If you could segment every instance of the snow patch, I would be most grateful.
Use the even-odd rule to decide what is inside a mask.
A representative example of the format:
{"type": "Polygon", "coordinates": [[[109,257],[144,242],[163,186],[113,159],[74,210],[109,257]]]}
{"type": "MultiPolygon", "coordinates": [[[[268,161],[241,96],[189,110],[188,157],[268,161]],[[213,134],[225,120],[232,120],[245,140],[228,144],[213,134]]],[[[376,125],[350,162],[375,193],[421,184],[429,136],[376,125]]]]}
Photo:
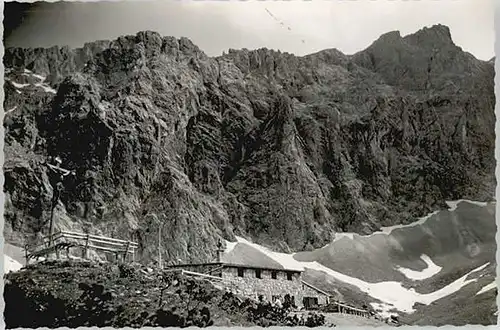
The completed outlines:
{"type": "Polygon", "coordinates": [[[45,84],[41,83],[39,83],[35,84],[36,87],[40,87],[46,92],[56,94],[57,92],[56,90],[45,84]]]}
{"type": "Polygon", "coordinates": [[[289,270],[293,270],[302,271],[304,270],[303,263],[298,261],[293,258],[293,254],[289,254],[274,252],[260,245],[251,242],[241,237],[236,236],[238,243],[242,243],[250,246],[264,254],[279,263],[285,268],[289,270]]]}
{"type": "Polygon", "coordinates": [[[407,313],[414,313],[413,307],[415,303],[419,303],[428,305],[435,301],[445,297],[457,291],[468,284],[476,281],[477,279],[466,279],[469,275],[482,269],[487,266],[487,264],[473,270],[460,278],[437,291],[426,294],[417,293],[413,288],[407,289],[402,286],[400,282],[387,282],[369,283],[340,273],[330,269],[316,262],[306,264],[305,267],[322,271],[332,276],[341,281],[355,286],[372,297],[381,301],[390,306],[394,306],[394,309],[407,313]]]}
{"type": "MultiPolygon", "coordinates": [[[[470,283],[477,281],[477,278],[467,280],[468,276],[485,268],[489,263],[483,265],[474,269],[457,280],[438,290],[427,294],[421,294],[416,292],[413,288],[407,289],[399,282],[392,281],[373,283],[366,282],[357,278],[346,275],[326,267],[317,262],[304,262],[298,261],[293,258],[293,254],[278,253],[270,250],[257,244],[252,243],[241,237],[236,237],[239,243],[248,245],[258,250],[282,265],[284,268],[292,270],[300,270],[311,269],[325,273],[342,282],[355,286],[372,297],[382,302],[386,305],[382,312],[388,312],[389,307],[405,313],[414,313],[413,307],[415,303],[419,303],[428,305],[435,301],[445,297],[459,290],[470,283]]],[[[432,263],[429,257],[423,256],[423,260],[428,264],[428,268],[432,271],[425,271],[426,276],[440,267],[432,263]]],[[[423,277],[423,275],[419,275],[411,274],[413,275],[423,277]]]]}
{"type": "Polygon", "coordinates": [[[480,271],[487,267],[490,263],[491,262],[487,262],[487,263],[481,266],[476,268],[468,273],[469,274],[475,273],[480,271]]]}
{"type": "Polygon", "coordinates": [[[39,83],[43,83],[46,79],[46,77],[44,76],[24,71],[26,72],[21,75],[27,76],[31,76],[36,78],[41,82],[39,83]]]}
{"type": "Polygon", "coordinates": [[[485,286],[479,291],[475,294],[478,295],[479,295],[486,292],[496,288],[497,286],[496,281],[494,281],[489,284],[485,286]]]}
{"type": "Polygon", "coordinates": [[[425,216],[420,218],[416,221],[412,223],[404,225],[397,225],[386,227],[381,227],[381,231],[375,232],[371,235],[378,234],[384,234],[388,235],[392,233],[392,231],[397,230],[395,229],[400,229],[418,226],[418,225],[422,225],[430,218],[440,212],[437,210],[425,216]]]}
{"type": "Polygon", "coordinates": [[[31,84],[23,84],[17,83],[13,81],[10,82],[12,83],[14,87],[19,88],[23,88],[28,86],[31,84]]]}
{"type": "Polygon", "coordinates": [[[447,206],[448,204],[449,210],[450,212],[455,211],[460,203],[464,202],[472,204],[483,207],[488,205],[487,204],[489,203],[485,202],[471,201],[472,200],[459,199],[461,200],[453,201],[446,201],[447,206]]]}
{"type": "Polygon", "coordinates": [[[17,106],[14,106],[14,107],[6,111],[5,114],[11,113],[12,112],[17,109],[17,106]]]}
{"type": "Polygon", "coordinates": [[[20,270],[23,266],[22,264],[10,257],[4,254],[4,274],[6,274],[10,272],[16,272],[20,270]]]}
{"type": "MultiPolygon", "coordinates": [[[[385,234],[389,235],[392,231],[396,229],[400,229],[417,226],[418,225],[422,225],[430,218],[440,212],[440,209],[420,218],[416,221],[412,223],[404,225],[397,225],[386,227],[382,227],[380,231],[375,232],[369,236],[377,234],[385,234]]],[[[450,212],[455,211],[459,203],[464,202],[476,205],[483,207],[488,205],[488,202],[481,202],[463,199],[455,201],[446,201],[450,212]]]]}
{"type": "Polygon", "coordinates": [[[354,236],[361,236],[355,233],[345,232],[338,232],[334,234],[336,235],[335,236],[333,242],[339,241],[340,240],[344,238],[345,238],[349,239],[354,240],[354,236]]]}
{"type": "MultiPolygon", "coordinates": [[[[354,237],[370,237],[374,235],[378,235],[382,234],[385,235],[390,235],[394,230],[398,229],[402,229],[422,225],[429,219],[433,216],[439,213],[442,210],[437,210],[427,215],[417,219],[418,220],[414,222],[409,224],[401,225],[403,224],[386,227],[381,227],[379,231],[374,232],[369,235],[360,235],[356,233],[345,232],[341,232],[335,233],[335,236],[332,242],[322,247],[327,248],[331,244],[344,238],[348,238],[354,241],[354,237]]],[[[449,211],[454,211],[459,203],[464,202],[477,205],[483,207],[488,205],[488,202],[481,202],[469,200],[462,199],[457,201],[448,201],[446,202],[449,207],[449,211]]]]}
{"type": "Polygon", "coordinates": [[[231,242],[226,240],[225,242],[226,246],[224,253],[228,253],[231,252],[238,243],[239,242],[231,242]]]}
{"type": "MultiPolygon", "coordinates": [[[[40,81],[33,86],[37,87],[41,87],[45,92],[56,94],[57,92],[55,89],[51,88],[48,84],[44,83],[46,79],[46,77],[41,75],[35,74],[30,71],[25,69],[24,73],[21,75],[27,76],[31,76],[36,78],[40,81]]],[[[17,83],[13,81],[11,81],[14,87],[15,87],[20,89],[31,85],[29,83],[23,84],[17,83]]],[[[20,93],[19,90],[18,93],[20,93]]]]}
{"type": "Polygon", "coordinates": [[[392,316],[398,316],[398,314],[390,311],[395,309],[393,305],[381,303],[370,303],[370,304],[375,311],[382,317],[385,319],[385,318],[389,318],[392,316]]]}
{"type": "Polygon", "coordinates": [[[33,74],[32,76],[40,80],[41,84],[42,83],[47,79],[45,78],[47,77],[36,74],[33,74]]]}
{"type": "Polygon", "coordinates": [[[431,259],[431,258],[424,254],[419,258],[426,263],[427,267],[421,271],[416,271],[411,269],[400,267],[398,267],[395,269],[404,274],[407,278],[412,280],[419,281],[429,278],[439,273],[442,269],[442,267],[436,265],[431,259]]]}

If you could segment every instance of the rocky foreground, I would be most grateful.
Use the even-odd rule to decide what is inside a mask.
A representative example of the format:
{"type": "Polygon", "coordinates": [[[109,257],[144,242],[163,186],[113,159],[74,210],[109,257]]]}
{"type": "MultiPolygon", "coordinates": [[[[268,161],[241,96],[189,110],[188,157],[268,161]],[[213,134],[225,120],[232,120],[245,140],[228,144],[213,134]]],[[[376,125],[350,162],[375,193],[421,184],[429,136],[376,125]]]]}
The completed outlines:
{"type": "Polygon", "coordinates": [[[283,252],[317,249],[333,241],[335,232],[371,233],[384,226],[410,222],[434,210],[446,207],[445,200],[469,199],[488,202],[494,195],[494,62],[478,60],[455,44],[447,27],[439,25],[403,37],[397,32],[386,33],[365,50],[350,56],[332,49],[301,57],[268,49],[232,51],[212,59],[186,38],[177,39],[150,32],[90,43],[79,49],[56,47],[45,49],[5,49],[5,78],[5,239],[20,246],[47,228],[54,186],[45,162],[59,156],[65,168],[76,171],[76,175],[66,178],[55,210],[56,228],[87,231],[140,242],[140,260],[155,259],[159,225],[165,242],[165,260],[211,261],[219,237],[234,241],[236,235],[283,252]]]}
{"type": "Polygon", "coordinates": [[[26,267],[19,272],[6,275],[5,280],[4,298],[6,305],[4,315],[7,328],[70,327],[94,326],[129,327],[137,328],[147,326],[174,327],[238,326],[319,326],[325,324],[325,318],[317,314],[309,314],[302,317],[291,317],[287,309],[273,307],[247,299],[243,299],[222,291],[205,281],[192,279],[173,272],[163,274],[137,266],[68,261],[48,261],[26,267]]]}

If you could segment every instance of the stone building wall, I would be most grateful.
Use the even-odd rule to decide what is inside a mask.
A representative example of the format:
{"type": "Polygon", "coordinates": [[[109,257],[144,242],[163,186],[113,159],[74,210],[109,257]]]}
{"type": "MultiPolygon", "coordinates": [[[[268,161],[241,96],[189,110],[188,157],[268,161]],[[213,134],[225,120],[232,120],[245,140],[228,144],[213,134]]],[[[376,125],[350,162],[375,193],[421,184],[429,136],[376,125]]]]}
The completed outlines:
{"type": "Polygon", "coordinates": [[[223,265],[215,264],[185,265],[169,268],[179,269],[222,277],[222,283],[219,284],[228,291],[257,300],[261,294],[266,301],[274,301],[273,297],[279,296],[282,303],[286,294],[292,296],[297,307],[303,307],[303,297],[316,297],[320,305],[327,304],[328,300],[327,296],[317,291],[302,283],[302,277],[300,272],[290,272],[292,277],[289,281],[287,275],[290,271],[282,270],[260,270],[260,278],[256,278],[256,269],[232,266],[220,267],[223,265]],[[238,276],[238,269],[244,269],[243,277],[238,276]],[[277,278],[271,277],[274,272],[277,278]]]}
{"type": "MultiPolygon", "coordinates": [[[[303,287],[301,274],[297,272],[292,272],[292,280],[287,280],[287,271],[276,271],[276,279],[271,278],[273,271],[265,270],[261,270],[261,278],[256,278],[256,274],[254,269],[245,269],[243,278],[238,276],[238,268],[234,267],[228,267],[223,269],[222,277],[227,290],[239,294],[258,300],[258,295],[262,295],[266,301],[273,301],[273,296],[280,296],[282,302],[286,293],[294,298],[295,304],[299,307],[303,306],[304,291],[303,287]]],[[[318,293],[312,296],[317,297],[318,293]]]]}
{"type": "Polygon", "coordinates": [[[306,285],[302,283],[302,293],[303,297],[314,297],[318,298],[318,304],[320,305],[324,305],[328,304],[328,296],[317,291],[306,285]]]}

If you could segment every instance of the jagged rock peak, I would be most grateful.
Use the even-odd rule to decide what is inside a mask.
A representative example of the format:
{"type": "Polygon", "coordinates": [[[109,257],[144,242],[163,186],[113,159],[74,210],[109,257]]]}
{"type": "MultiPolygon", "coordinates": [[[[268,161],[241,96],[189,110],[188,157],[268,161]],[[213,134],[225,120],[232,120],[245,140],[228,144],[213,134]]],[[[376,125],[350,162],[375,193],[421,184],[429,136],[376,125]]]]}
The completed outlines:
{"type": "Polygon", "coordinates": [[[444,25],[438,24],[430,27],[426,27],[412,34],[407,35],[404,37],[402,37],[400,31],[391,31],[383,34],[372,44],[383,44],[388,43],[401,42],[405,41],[413,44],[421,46],[432,45],[436,46],[439,45],[454,45],[451,35],[450,29],[444,25]]]}
{"type": "Polygon", "coordinates": [[[396,30],[397,31],[392,31],[385,33],[380,36],[376,42],[387,41],[392,41],[401,39],[401,35],[400,31],[396,30]]]}
{"type": "Polygon", "coordinates": [[[430,27],[431,28],[425,27],[417,32],[406,36],[404,39],[410,42],[420,46],[429,46],[436,47],[451,46],[455,46],[455,45],[452,39],[450,29],[444,25],[438,24],[430,27]]]}
{"type": "Polygon", "coordinates": [[[417,35],[436,36],[441,38],[444,40],[450,40],[451,42],[451,33],[449,27],[441,24],[437,24],[430,27],[425,27],[413,34],[411,35],[417,35]]]}
{"type": "MultiPolygon", "coordinates": [[[[146,214],[163,214],[166,223],[162,234],[173,243],[166,248],[166,258],[199,261],[210,259],[219,235],[231,240],[235,234],[283,251],[300,251],[323,246],[333,239],[332,232],[347,231],[368,234],[383,226],[408,223],[453,199],[487,200],[494,193],[494,69],[453,46],[431,46],[435,41],[450,35],[439,26],[402,38],[398,31],[383,35],[379,42],[351,57],[333,49],[302,57],[262,48],[257,50],[232,50],[221,58],[205,60],[200,50],[187,38],[163,37],[149,30],[111,40],[88,43],[82,49],[6,49],[4,61],[9,82],[6,86],[6,159],[14,162],[20,153],[31,159],[60,156],[68,168],[80,168],[83,172],[64,184],[68,192],[57,211],[73,229],[83,228],[89,220],[101,234],[127,238],[132,234],[144,247],[141,259],[155,258],[156,229],[146,214]],[[94,188],[82,183],[96,174],[94,188]],[[37,87],[41,76],[50,88],[37,87]]],[[[50,214],[51,187],[44,164],[33,161],[33,171],[26,173],[25,161],[13,166],[5,173],[6,201],[6,236],[22,240],[22,235],[39,233],[50,214]]]]}
{"type": "Polygon", "coordinates": [[[136,47],[140,44],[142,44],[146,52],[155,51],[167,53],[171,54],[172,53],[180,52],[186,55],[197,55],[206,56],[188,37],[181,37],[178,39],[172,36],[166,36],[162,37],[158,32],[147,30],[143,31],[140,31],[134,35],[122,36],[110,42],[110,48],[125,49],[136,47]]]}
{"type": "Polygon", "coordinates": [[[327,49],[314,53],[305,56],[305,57],[310,59],[314,58],[328,64],[339,65],[343,65],[345,66],[349,61],[349,56],[343,53],[339,50],[335,48],[330,48],[332,49],[327,49]]]}
{"type": "Polygon", "coordinates": [[[55,46],[48,48],[24,48],[16,47],[6,48],[3,60],[5,67],[18,70],[27,69],[47,77],[47,82],[54,84],[60,83],[65,76],[71,73],[82,70],[90,63],[101,60],[114,58],[113,63],[128,62],[132,59],[136,60],[141,59],[151,58],[160,54],[165,54],[179,61],[188,60],[192,58],[204,60],[209,57],[187,37],[176,38],[171,36],[162,37],[159,33],[151,31],[141,31],[134,35],[121,36],[111,41],[103,40],[85,43],[81,48],[72,49],[67,46],[55,46]]]}
{"type": "Polygon", "coordinates": [[[234,49],[232,48],[228,49],[228,53],[230,54],[237,53],[252,53],[256,52],[260,53],[264,53],[289,54],[286,52],[282,52],[279,50],[270,49],[266,47],[260,47],[262,48],[254,49],[243,48],[241,49],[234,49]]]}
{"type": "Polygon", "coordinates": [[[69,53],[77,54],[79,59],[86,61],[108,48],[115,49],[127,49],[136,48],[140,43],[147,54],[152,50],[156,50],[167,53],[176,53],[180,52],[186,55],[196,55],[200,57],[206,57],[203,51],[197,46],[187,37],[176,38],[171,36],[167,36],[163,37],[157,32],[147,30],[145,31],[140,31],[134,35],[121,36],[112,40],[99,40],[85,43],[81,48],[72,49],[67,46],[54,46],[46,48],[30,48],[14,47],[6,48],[4,60],[4,64],[8,67],[28,67],[27,61],[33,62],[35,57],[56,57],[66,58],[69,53]]]}

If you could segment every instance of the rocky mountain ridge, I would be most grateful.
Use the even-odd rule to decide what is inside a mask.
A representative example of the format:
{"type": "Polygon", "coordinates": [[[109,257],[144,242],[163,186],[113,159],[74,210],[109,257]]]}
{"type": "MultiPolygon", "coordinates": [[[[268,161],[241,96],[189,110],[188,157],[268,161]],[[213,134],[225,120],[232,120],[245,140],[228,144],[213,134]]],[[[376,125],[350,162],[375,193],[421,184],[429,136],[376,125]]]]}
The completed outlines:
{"type": "Polygon", "coordinates": [[[164,37],[149,31],[108,41],[89,43],[80,49],[55,47],[47,49],[5,49],[4,61],[6,69],[5,92],[5,239],[15,242],[30,240],[47,227],[53,190],[45,160],[58,155],[66,168],[76,170],[76,176],[65,179],[63,192],[55,210],[57,228],[93,231],[140,242],[143,260],[154,258],[160,225],[166,261],[205,261],[213,259],[218,237],[233,241],[236,234],[281,251],[300,251],[320,247],[331,242],[336,231],[351,231],[365,234],[387,225],[407,223],[454,199],[492,200],[495,184],[493,63],[478,60],[454,44],[448,28],[440,25],[403,37],[393,32],[384,35],[365,50],[350,56],[333,49],[302,57],[271,50],[234,50],[212,59],[186,38],[164,37]]]}

